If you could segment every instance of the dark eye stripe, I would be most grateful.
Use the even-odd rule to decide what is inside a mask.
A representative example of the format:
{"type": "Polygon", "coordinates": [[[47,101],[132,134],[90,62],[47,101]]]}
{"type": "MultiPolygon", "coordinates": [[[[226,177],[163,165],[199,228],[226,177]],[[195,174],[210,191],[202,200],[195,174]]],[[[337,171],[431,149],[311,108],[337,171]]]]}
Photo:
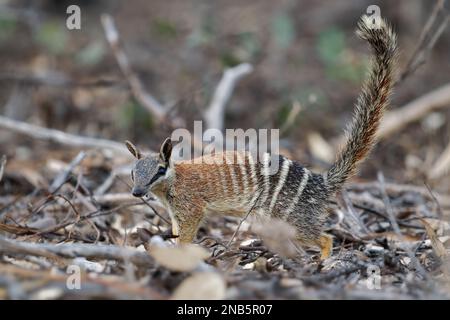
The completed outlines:
{"type": "Polygon", "coordinates": [[[131,178],[133,182],[134,180],[134,173],[132,169],[131,174],[131,178]]]}
{"type": "Polygon", "coordinates": [[[150,185],[157,180],[162,176],[166,174],[167,168],[163,167],[159,167],[158,172],[153,176],[151,180],[146,186],[148,186],[150,185]]]}

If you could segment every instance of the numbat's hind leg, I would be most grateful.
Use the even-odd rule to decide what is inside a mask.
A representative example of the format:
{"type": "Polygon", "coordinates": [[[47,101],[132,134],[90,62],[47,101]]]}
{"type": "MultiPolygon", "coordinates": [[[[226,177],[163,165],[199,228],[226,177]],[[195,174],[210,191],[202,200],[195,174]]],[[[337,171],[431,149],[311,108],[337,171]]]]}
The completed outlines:
{"type": "Polygon", "coordinates": [[[312,247],[316,247],[320,249],[321,255],[320,259],[323,260],[327,258],[331,255],[333,246],[333,242],[332,237],[324,233],[320,234],[322,235],[313,237],[310,235],[309,237],[305,237],[305,235],[300,234],[297,238],[298,243],[302,246],[312,247]]]}
{"type": "Polygon", "coordinates": [[[333,246],[333,242],[332,237],[326,234],[322,234],[316,243],[319,248],[320,248],[321,252],[321,260],[323,260],[327,258],[331,255],[333,246]]]}

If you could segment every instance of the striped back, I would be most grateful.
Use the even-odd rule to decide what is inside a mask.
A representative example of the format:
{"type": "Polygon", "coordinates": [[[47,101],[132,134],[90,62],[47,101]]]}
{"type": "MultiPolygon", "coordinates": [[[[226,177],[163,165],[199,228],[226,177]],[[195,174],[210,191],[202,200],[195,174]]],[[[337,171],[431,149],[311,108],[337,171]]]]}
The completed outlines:
{"type": "Polygon", "coordinates": [[[203,164],[193,164],[189,162],[180,162],[176,164],[176,187],[184,189],[188,186],[192,192],[201,195],[201,199],[205,201],[209,210],[223,213],[243,215],[253,207],[252,213],[261,216],[272,216],[289,221],[294,212],[296,217],[305,207],[324,203],[328,195],[321,175],[314,174],[299,164],[282,156],[275,156],[273,161],[279,161],[277,173],[270,175],[271,158],[266,154],[257,163],[249,152],[233,152],[229,151],[216,155],[203,156],[203,164]]]}

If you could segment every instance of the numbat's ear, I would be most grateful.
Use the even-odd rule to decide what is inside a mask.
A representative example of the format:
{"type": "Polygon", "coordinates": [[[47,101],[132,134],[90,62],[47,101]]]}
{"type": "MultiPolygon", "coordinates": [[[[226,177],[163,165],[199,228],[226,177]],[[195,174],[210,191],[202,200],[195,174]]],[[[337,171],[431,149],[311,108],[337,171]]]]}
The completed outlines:
{"type": "Polygon", "coordinates": [[[131,142],[127,140],[125,143],[127,147],[130,152],[136,159],[140,159],[142,156],[142,155],[135,145],[131,143],[131,142]]]}
{"type": "Polygon", "coordinates": [[[164,163],[168,164],[171,156],[172,150],[172,143],[170,138],[171,137],[167,138],[166,139],[162,144],[160,150],[160,158],[164,163]]]}

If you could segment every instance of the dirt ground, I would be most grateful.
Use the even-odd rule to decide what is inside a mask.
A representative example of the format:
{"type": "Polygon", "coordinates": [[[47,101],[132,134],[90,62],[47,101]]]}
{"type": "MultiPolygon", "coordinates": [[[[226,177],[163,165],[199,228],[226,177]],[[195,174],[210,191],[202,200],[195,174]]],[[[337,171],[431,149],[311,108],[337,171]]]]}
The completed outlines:
{"type": "Polygon", "coordinates": [[[171,246],[169,214],[151,195],[143,199],[131,197],[130,157],[123,144],[126,139],[147,150],[157,150],[179,121],[191,131],[195,120],[202,120],[225,70],[249,62],[253,70],[238,81],[226,106],[224,128],[281,128],[281,153],[317,172],[326,170],[333,160],[370,62],[368,46],[354,35],[356,23],[372,1],[261,0],[257,1],[218,0],[214,1],[159,0],[105,1],[0,0],[0,299],[84,299],[97,298],[124,299],[214,298],[221,299],[449,299],[450,139],[450,42],[448,1],[378,1],[381,13],[398,31],[400,54],[398,72],[400,76],[385,121],[392,126],[381,128],[380,140],[356,177],[350,181],[331,206],[326,227],[334,242],[333,256],[321,262],[317,250],[290,245],[290,226],[277,221],[263,223],[251,219],[211,216],[201,228],[194,245],[179,248],[171,246]],[[66,7],[77,2],[81,9],[81,30],[66,29],[66,7]],[[109,14],[121,39],[116,49],[108,40],[104,14],[109,14]],[[169,112],[164,118],[158,117],[141,93],[149,93],[169,112]],[[126,54],[132,76],[118,63],[117,52],[126,54]],[[74,290],[79,272],[81,288],[74,290]],[[133,76],[141,88],[133,86],[133,76]]]}

